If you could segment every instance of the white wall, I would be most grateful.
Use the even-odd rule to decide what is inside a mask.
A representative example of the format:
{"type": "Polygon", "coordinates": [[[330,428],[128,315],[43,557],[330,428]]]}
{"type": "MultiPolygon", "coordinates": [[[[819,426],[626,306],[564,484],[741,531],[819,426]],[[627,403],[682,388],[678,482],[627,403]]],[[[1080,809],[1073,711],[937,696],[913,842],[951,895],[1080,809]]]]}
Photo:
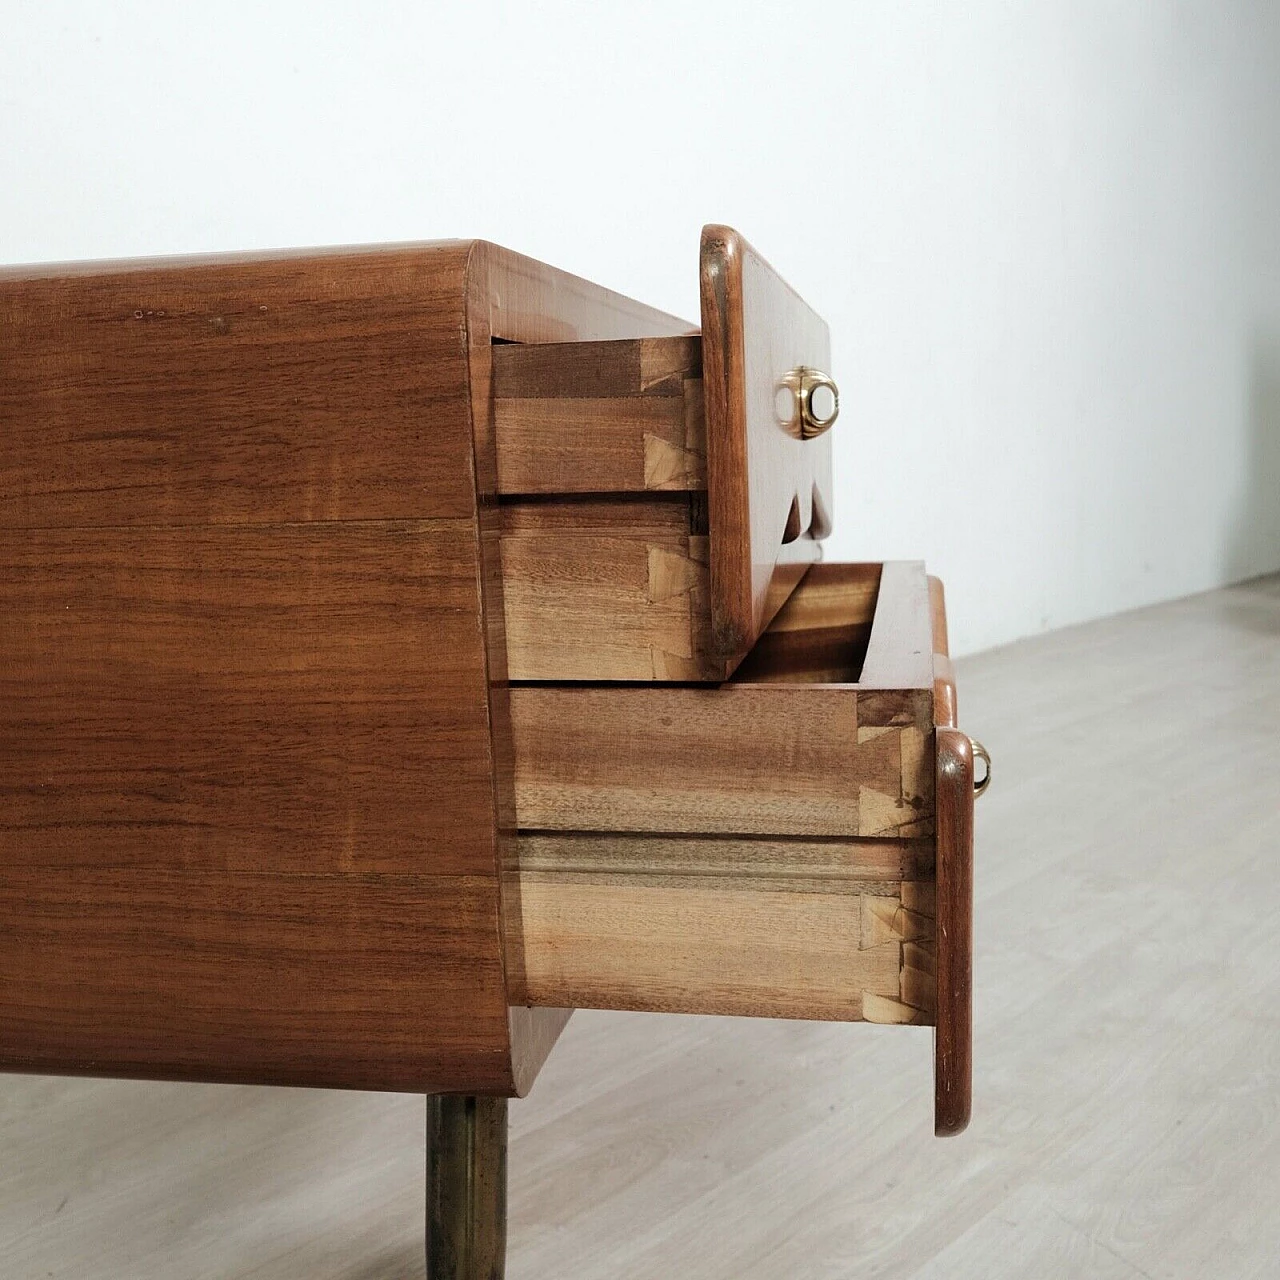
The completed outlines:
{"type": "Polygon", "coordinates": [[[1265,0],[953,3],[475,5],[177,4],[0,4],[0,262],[478,235],[497,240],[696,319],[696,244],[703,221],[728,221],[746,233],[831,321],[846,410],[837,432],[837,527],[829,552],[844,558],[923,557],[949,581],[955,649],[967,650],[1280,567],[1280,6],[1265,0]]]}

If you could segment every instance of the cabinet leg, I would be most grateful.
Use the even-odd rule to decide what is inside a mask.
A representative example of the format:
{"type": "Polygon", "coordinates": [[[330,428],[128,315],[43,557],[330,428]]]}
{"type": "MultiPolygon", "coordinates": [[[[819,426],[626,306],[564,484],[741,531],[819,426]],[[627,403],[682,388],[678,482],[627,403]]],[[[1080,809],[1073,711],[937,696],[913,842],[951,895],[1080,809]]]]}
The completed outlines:
{"type": "Polygon", "coordinates": [[[507,1099],[471,1096],[432,1095],[427,1098],[426,1149],[426,1260],[428,1280],[502,1280],[505,1270],[507,1167],[507,1099]]]}

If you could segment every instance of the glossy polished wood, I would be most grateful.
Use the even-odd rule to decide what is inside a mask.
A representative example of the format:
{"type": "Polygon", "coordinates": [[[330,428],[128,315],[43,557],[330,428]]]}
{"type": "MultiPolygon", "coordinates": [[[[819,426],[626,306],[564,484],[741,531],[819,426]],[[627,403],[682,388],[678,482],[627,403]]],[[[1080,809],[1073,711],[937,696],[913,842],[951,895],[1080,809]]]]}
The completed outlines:
{"type": "Polygon", "coordinates": [[[0,1065],[13,1069],[397,1089],[512,1088],[508,1016],[499,934],[498,854],[486,658],[480,630],[480,558],[463,329],[470,247],[454,245],[298,256],[11,272],[0,285],[4,359],[0,396],[0,629],[6,660],[0,679],[0,788],[6,800],[0,943],[0,1065]]]}
{"type": "Polygon", "coordinates": [[[830,434],[802,442],[789,436],[777,418],[777,397],[782,378],[801,365],[831,371],[828,327],[733,228],[713,225],[703,228],[700,263],[704,395],[706,402],[711,607],[714,646],[730,670],[744,657],[799,580],[806,565],[820,558],[819,541],[829,534],[833,510],[830,434]]]}
{"type": "Polygon", "coordinates": [[[969,1122],[972,1090],[973,882],[974,761],[971,740],[957,729],[958,712],[954,669],[950,658],[944,587],[940,579],[930,576],[928,580],[933,655],[936,780],[936,931],[934,958],[936,968],[935,1131],[940,1137],[961,1133],[969,1122]]]}
{"type": "MultiPolygon", "coordinates": [[[[0,893],[0,1068],[172,1079],[506,1095],[528,1089],[574,1003],[921,1024],[933,1018],[933,692],[915,646],[930,608],[920,567],[819,567],[750,678],[704,687],[507,686],[534,646],[569,647],[536,618],[533,597],[551,598],[555,620],[601,611],[584,586],[594,573],[613,592],[633,585],[605,547],[635,534],[615,524],[629,498],[610,499],[608,529],[575,526],[613,470],[684,521],[675,550],[643,546],[644,603],[685,610],[639,680],[714,680],[731,668],[803,576],[829,523],[829,441],[799,446],[772,419],[777,364],[824,363],[825,329],[742,241],[703,239],[719,435],[722,439],[723,574],[714,579],[714,457],[701,467],[697,342],[681,322],[487,244],[461,244],[18,272],[0,279],[0,332],[15,358],[0,366],[0,428],[8,443],[0,518],[0,793],[10,801],[0,893]],[[548,571],[536,479],[551,427],[570,417],[584,430],[607,397],[568,395],[625,367],[627,398],[680,401],[619,416],[560,520],[577,556],[548,571]],[[592,347],[621,343],[634,356],[545,384],[537,357],[502,355],[515,344],[592,347]],[[717,590],[724,592],[719,639],[738,637],[703,667],[717,590]],[[530,403],[563,399],[553,423],[530,403]]],[[[434,1103],[428,1256],[435,1272],[498,1274],[501,1210],[474,1175],[496,1146],[477,1126],[505,1106],[473,1100],[468,1129],[451,1103],[434,1103]]],[[[621,680],[593,639],[576,675],[621,680]]]]}
{"type": "Polygon", "coordinates": [[[944,587],[941,580],[931,575],[929,580],[934,679],[934,717],[936,726],[956,727],[958,720],[958,705],[954,666],[950,658],[944,587]]]}
{"type": "Polygon", "coordinates": [[[225,255],[206,259],[12,268],[0,273],[0,331],[5,335],[0,380],[0,527],[181,526],[325,521],[473,518],[469,433],[459,429],[467,409],[466,357],[449,325],[462,325],[470,246],[455,244],[304,255],[225,255]]]}
{"type": "Polygon", "coordinates": [[[316,522],[272,526],[218,525],[6,530],[0,537],[0,642],[7,657],[0,678],[0,755],[6,810],[5,870],[142,869],[238,874],[359,875],[484,875],[492,799],[484,702],[484,660],[475,641],[476,570],[473,526],[452,520],[316,522]],[[421,778],[448,775],[450,791],[422,788],[421,778]],[[452,701],[437,694],[446,683],[459,692],[452,701]]]}
{"type": "Polygon", "coordinates": [[[969,1123],[971,1106],[972,1072],[973,864],[974,771],[972,745],[967,735],[954,728],[939,727],[936,733],[937,783],[936,935],[937,997],[935,1048],[935,1133],[940,1137],[961,1133],[969,1123]]]}
{"type": "Polygon", "coordinates": [[[500,492],[511,497],[553,499],[551,518],[566,521],[564,536],[512,531],[505,540],[503,561],[513,679],[717,681],[731,675],[818,554],[831,523],[830,437],[799,441],[778,418],[778,396],[792,371],[829,364],[827,327],[735,231],[709,226],[702,235],[700,266],[703,336],[622,341],[498,345],[493,354],[493,396],[500,492]],[[707,494],[669,540],[649,539],[653,515],[674,513],[675,507],[636,510],[636,497],[673,491],[707,494]],[[594,540],[571,538],[574,495],[589,495],[603,523],[594,540]]]}

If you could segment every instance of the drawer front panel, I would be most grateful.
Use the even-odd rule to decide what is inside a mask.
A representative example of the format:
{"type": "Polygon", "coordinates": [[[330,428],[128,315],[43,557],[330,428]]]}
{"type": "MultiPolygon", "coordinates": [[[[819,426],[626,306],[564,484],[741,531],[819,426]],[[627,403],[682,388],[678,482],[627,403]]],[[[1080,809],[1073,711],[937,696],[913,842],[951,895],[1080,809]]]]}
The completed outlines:
{"type": "Polygon", "coordinates": [[[820,541],[829,534],[832,519],[831,434],[800,440],[781,424],[778,401],[796,407],[785,389],[790,378],[803,370],[829,370],[830,346],[827,326],[743,237],[729,227],[707,226],[702,235],[700,273],[708,453],[708,500],[712,542],[710,569],[713,643],[732,669],[758,639],[799,579],[799,570],[820,558],[820,541]]]}
{"type": "Polygon", "coordinates": [[[739,236],[725,228],[705,228],[700,251],[703,334],[589,342],[493,343],[487,370],[472,370],[477,382],[489,385],[498,496],[506,525],[509,511],[540,503],[544,519],[572,522],[589,506],[597,542],[578,536],[554,544],[544,536],[504,529],[502,564],[508,635],[508,676],[513,680],[721,681],[734,671],[813,562],[831,525],[831,437],[798,438],[798,418],[781,418],[778,406],[803,403],[794,390],[830,359],[826,325],[739,236]],[[648,541],[640,531],[678,509],[664,498],[688,496],[680,542],[648,541]]]}

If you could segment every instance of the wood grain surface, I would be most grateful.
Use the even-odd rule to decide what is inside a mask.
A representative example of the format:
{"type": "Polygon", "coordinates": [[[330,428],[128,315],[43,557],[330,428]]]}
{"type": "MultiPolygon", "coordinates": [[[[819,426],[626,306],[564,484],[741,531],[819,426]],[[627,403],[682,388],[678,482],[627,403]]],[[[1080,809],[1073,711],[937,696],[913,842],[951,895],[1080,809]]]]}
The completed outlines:
{"type": "Polygon", "coordinates": [[[0,790],[6,805],[0,956],[0,1062],[8,1068],[398,1089],[511,1088],[508,1016],[499,935],[497,844],[466,352],[456,340],[465,318],[466,245],[11,273],[1,285],[0,634],[6,659],[0,679],[0,790]]]}
{"type": "Polygon", "coordinates": [[[882,1021],[924,1020],[901,1010],[902,944],[932,938],[932,843],[927,840],[821,840],[697,838],[586,834],[527,834],[519,838],[517,865],[507,873],[520,879],[521,929],[506,940],[511,982],[531,1003],[681,1012],[882,1021]],[[903,890],[913,902],[929,902],[927,913],[902,909],[903,890]]]}
{"type": "Polygon", "coordinates": [[[503,586],[509,675],[512,680],[645,681],[717,680],[723,676],[723,666],[708,653],[707,538],[694,532],[697,510],[687,495],[673,494],[663,500],[583,500],[568,502],[504,502],[500,509],[503,586]]]}
{"type": "Polygon", "coordinates": [[[5,336],[0,373],[0,526],[14,528],[473,517],[474,493],[466,478],[470,467],[465,353],[457,342],[470,246],[458,244],[317,255],[246,256],[11,270],[0,282],[0,330],[5,336]]]}
{"type": "Polygon", "coordinates": [[[706,489],[706,452],[701,371],[701,342],[695,337],[675,337],[593,342],[496,345],[493,354],[493,388],[499,488],[502,494],[626,493],[706,489]]]}
{"type": "Polygon", "coordinates": [[[937,999],[935,1050],[935,1131],[940,1137],[962,1132],[970,1119],[972,1080],[973,862],[974,767],[969,737],[955,728],[937,729],[937,852],[936,863],[937,931],[936,935],[937,999]]]}
{"type": "Polygon", "coordinates": [[[477,641],[474,527],[461,520],[188,527],[6,530],[0,538],[0,646],[7,657],[0,672],[0,790],[5,800],[5,866],[127,868],[232,872],[485,874],[493,855],[482,834],[493,825],[488,733],[483,712],[484,665],[477,641]],[[422,778],[448,774],[450,789],[422,788],[422,778]]]}
{"type": "MultiPolygon", "coordinates": [[[[720,883],[676,887],[599,883],[522,876],[521,893],[524,906],[524,993],[529,1002],[650,1011],[876,1021],[881,1001],[897,1005],[900,986],[900,947],[893,937],[878,945],[865,944],[860,924],[868,897],[767,891],[737,892],[728,876],[720,883]]],[[[878,898],[885,916],[898,913],[897,887],[878,898]]]]}
{"type": "Polygon", "coordinates": [[[5,1070],[398,1090],[425,1092],[476,1079],[496,1092],[510,1091],[501,959],[476,942],[493,926],[494,884],[488,876],[220,872],[137,865],[121,869],[17,867],[0,878],[0,917],[5,921],[5,1070]]]}
{"type": "Polygon", "coordinates": [[[939,578],[928,577],[933,650],[936,783],[935,860],[937,938],[932,953],[936,963],[933,985],[936,995],[935,1080],[935,1133],[945,1137],[962,1132],[969,1122],[972,1095],[973,959],[974,760],[971,740],[958,729],[956,682],[949,649],[944,586],[939,578]]]}
{"type": "MultiPolygon", "coordinates": [[[[792,594],[734,674],[737,681],[840,684],[860,682],[880,589],[882,565],[825,563],[813,567],[806,575],[802,588],[792,594]]],[[[890,590],[896,579],[890,575],[890,590]]]]}
{"type": "MultiPolygon", "coordinates": [[[[817,567],[747,678],[719,686],[506,685],[509,678],[701,681],[724,673],[706,652],[707,514],[696,476],[639,471],[647,497],[503,498],[503,439],[523,441],[526,476],[549,422],[529,405],[588,406],[579,426],[611,399],[679,403],[683,448],[697,444],[698,343],[679,322],[489,245],[455,245],[12,273],[0,285],[6,354],[0,388],[9,498],[0,511],[0,635],[9,663],[0,678],[0,792],[7,800],[1,955],[21,979],[0,994],[0,1064],[34,1069],[374,1088],[522,1092],[531,1082],[574,1002],[925,1021],[932,871],[918,866],[844,892],[845,873],[739,872],[756,836],[796,841],[783,860],[878,845],[872,861],[900,861],[933,833],[932,685],[918,679],[915,644],[928,596],[920,567],[817,567]],[[620,863],[591,871],[521,865],[515,828],[544,833],[614,832],[632,841],[620,863]],[[664,841],[705,834],[700,880],[671,862],[664,841]],[[630,591],[649,616],[629,635],[609,608],[630,591]]],[[[786,593],[806,568],[803,558],[770,579],[786,593]]]]}
{"type": "Polygon", "coordinates": [[[954,667],[950,658],[944,587],[940,579],[930,575],[928,580],[930,596],[934,679],[934,719],[937,726],[955,728],[958,723],[958,701],[954,667]]]}
{"type": "Polygon", "coordinates": [[[631,830],[669,833],[906,836],[931,832],[933,692],[928,588],[922,565],[889,564],[882,567],[814,566],[778,624],[780,666],[714,687],[528,685],[512,688],[517,824],[524,830],[631,830]],[[853,650],[867,630],[867,657],[856,683],[824,684],[812,679],[831,659],[827,639],[845,637],[853,650]],[[902,684],[883,688],[867,680],[872,663],[902,684]],[[821,642],[797,642],[795,635],[816,632],[821,642]],[[923,655],[899,651],[922,644],[923,655]]]}
{"type": "Polygon", "coordinates": [[[703,228],[699,261],[708,457],[708,498],[711,530],[710,573],[713,643],[731,670],[747,652],[794,587],[805,565],[820,558],[819,540],[829,534],[833,512],[830,434],[803,442],[790,437],[779,422],[775,403],[782,378],[801,365],[831,372],[828,327],[734,229],[712,225],[703,228]]]}
{"type": "Polygon", "coordinates": [[[514,823],[490,366],[492,342],[674,336],[689,326],[572,277],[483,243],[15,269],[0,277],[0,638],[0,792],[5,802],[0,904],[0,1065],[36,1070],[393,1089],[523,1092],[568,1015],[509,1007],[501,943],[500,847],[514,823]]]}
{"type": "Polygon", "coordinates": [[[493,346],[493,406],[502,525],[502,565],[508,672],[512,680],[719,680],[727,673],[711,651],[705,492],[705,440],[699,338],[685,336],[573,343],[504,343],[493,346]]]}
{"type": "Polygon", "coordinates": [[[928,579],[922,562],[891,562],[884,565],[879,581],[874,618],[859,681],[867,686],[887,690],[931,687],[933,682],[933,604],[928,579]]]}
{"type": "Polygon", "coordinates": [[[924,835],[932,831],[931,689],[889,704],[872,697],[864,701],[856,687],[730,683],[720,687],[572,687],[530,685],[510,690],[515,738],[517,822],[521,828],[547,830],[628,830],[675,833],[894,836],[924,835]]]}

